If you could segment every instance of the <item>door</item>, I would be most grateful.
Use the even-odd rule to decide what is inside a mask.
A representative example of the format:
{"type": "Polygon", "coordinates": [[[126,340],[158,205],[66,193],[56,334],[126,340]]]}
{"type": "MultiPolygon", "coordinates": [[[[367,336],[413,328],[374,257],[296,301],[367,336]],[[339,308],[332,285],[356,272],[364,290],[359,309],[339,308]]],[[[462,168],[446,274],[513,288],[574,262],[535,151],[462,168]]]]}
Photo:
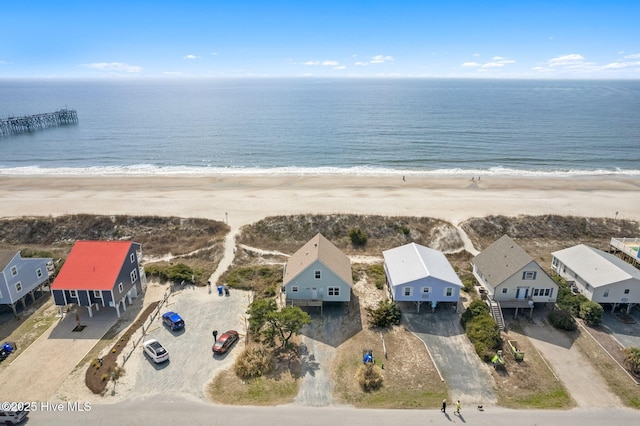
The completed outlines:
{"type": "Polygon", "coordinates": [[[317,289],[318,288],[314,287],[312,289],[312,299],[317,299],[318,297],[317,293],[317,289]]]}
{"type": "Polygon", "coordinates": [[[527,287],[518,287],[516,293],[516,299],[518,299],[523,300],[527,298],[529,288],[527,287]]]}

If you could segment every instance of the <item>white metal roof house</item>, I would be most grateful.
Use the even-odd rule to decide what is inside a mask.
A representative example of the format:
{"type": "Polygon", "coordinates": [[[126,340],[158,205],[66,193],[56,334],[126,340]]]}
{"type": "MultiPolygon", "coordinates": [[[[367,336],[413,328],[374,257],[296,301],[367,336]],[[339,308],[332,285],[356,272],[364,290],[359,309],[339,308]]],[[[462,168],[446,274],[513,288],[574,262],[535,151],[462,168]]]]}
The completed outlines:
{"type": "Polygon", "coordinates": [[[300,305],[322,306],[322,302],[349,302],[351,298],[351,290],[353,285],[350,259],[325,237],[319,233],[290,257],[284,268],[283,281],[284,292],[288,303],[300,305]]]}
{"type": "Polygon", "coordinates": [[[473,274],[480,284],[486,288],[489,300],[497,302],[503,308],[515,308],[517,317],[517,309],[530,307],[533,312],[534,303],[555,303],[558,291],[558,284],[541,268],[537,262],[507,235],[504,235],[472,259],[473,274]]]}
{"type": "Polygon", "coordinates": [[[50,274],[54,271],[53,263],[51,258],[22,258],[20,251],[10,250],[2,250],[0,253],[0,304],[5,304],[10,306],[17,317],[16,304],[20,302],[24,305],[26,296],[30,295],[35,302],[35,291],[41,286],[49,281],[50,274]]]}
{"type": "Polygon", "coordinates": [[[416,303],[419,313],[421,303],[425,302],[430,303],[433,311],[439,302],[447,302],[458,303],[460,292],[463,285],[450,263],[442,252],[415,243],[411,243],[388,250],[383,251],[384,267],[387,279],[387,288],[392,300],[398,302],[407,301],[416,303]]]}
{"type": "Polygon", "coordinates": [[[627,313],[636,304],[640,303],[640,270],[614,255],[585,245],[581,244],[552,253],[552,268],[571,285],[575,286],[578,290],[590,300],[595,302],[612,304],[612,311],[621,304],[627,304],[627,313]]]}

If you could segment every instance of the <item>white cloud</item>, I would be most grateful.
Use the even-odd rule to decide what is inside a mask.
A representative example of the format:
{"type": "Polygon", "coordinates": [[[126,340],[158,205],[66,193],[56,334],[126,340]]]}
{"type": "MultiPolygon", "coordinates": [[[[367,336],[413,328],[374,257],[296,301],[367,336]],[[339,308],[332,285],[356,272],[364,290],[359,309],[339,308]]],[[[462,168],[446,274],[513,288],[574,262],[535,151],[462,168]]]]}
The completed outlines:
{"type": "Polygon", "coordinates": [[[475,53],[471,55],[474,57],[478,57],[481,55],[477,53],[475,53]]]}
{"type": "Polygon", "coordinates": [[[624,56],[625,59],[640,59],[640,53],[635,53],[637,54],[632,54],[624,56]]]}
{"type": "Polygon", "coordinates": [[[201,59],[201,58],[202,57],[190,54],[185,56],[182,59],[190,60],[201,59]]]}
{"type": "Polygon", "coordinates": [[[484,64],[473,61],[469,62],[464,62],[461,66],[465,68],[478,68],[479,71],[485,71],[491,68],[501,68],[508,64],[514,63],[517,61],[498,56],[494,56],[490,62],[482,63],[484,64]]]}
{"type": "Polygon", "coordinates": [[[355,65],[360,66],[366,66],[370,64],[368,62],[358,61],[355,64],[355,65]]]}
{"type": "Polygon", "coordinates": [[[341,66],[340,65],[338,61],[330,60],[326,60],[322,61],[307,61],[303,63],[304,65],[313,66],[327,66],[334,67],[334,69],[343,69],[341,68],[337,68],[341,66]]]}
{"type": "Polygon", "coordinates": [[[481,67],[481,64],[480,64],[476,62],[466,62],[462,64],[462,67],[481,67]]]}
{"type": "Polygon", "coordinates": [[[340,64],[336,61],[326,60],[327,61],[323,61],[322,64],[324,66],[337,66],[340,64]]]}
{"type": "Polygon", "coordinates": [[[142,72],[143,68],[139,66],[130,65],[125,63],[113,62],[110,63],[102,62],[95,63],[83,64],[81,66],[87,69],[102,71],[111,71],[120,72],[135,73],[142,72]]]}
{"type": "Polygon", "coordinates": [[[605,65],[603,68],[606,69],[619,69],[628,67],[632,64],[628,63],[625,63],[616,62],[605,65]]]}
{"type": "Polygon", "coordinates": [[[316,66],[314,65],[319,65],[322,63],[319,61],[308,61],[303,63],[305,64],[303,65],[316,66]]]}
{"type": "Polygon", "coordinates": [[[583,62],[585,58],[579,54],[570,54],[550,59],[548,62],[548,65],[553,67],[557,66],[561,66],[572,65],[583,62]]]}
{"type": "Polygon", "coordinates": [[[343,65],[338,65],[340,66],[336,66],[332,69],[338,70],[342,70],[347,68],[347,67],[343,65]]]}
{"type": "Polygon", "coordinates": [[[373,57],[372,57],[369,63],[373,64],[382,63],[390,61],[394,61],[394,58],[391,56],[377,55],[373,57]]]}

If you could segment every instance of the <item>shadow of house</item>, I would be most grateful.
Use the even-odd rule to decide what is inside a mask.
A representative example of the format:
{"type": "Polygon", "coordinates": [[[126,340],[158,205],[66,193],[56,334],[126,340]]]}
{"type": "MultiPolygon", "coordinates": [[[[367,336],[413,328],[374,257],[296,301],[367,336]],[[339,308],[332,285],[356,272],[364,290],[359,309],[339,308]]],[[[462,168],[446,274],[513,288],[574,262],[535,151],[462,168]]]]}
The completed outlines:
{"type": "Polygon", "coordinates": [[[18,318],[18,304],[25,310],[27,297],[28,295],[34,303],[36,298],[36,292],[49,282],[50,276],[54,271],[53,262],[51,258],[22,258],[20,251],[5,251],[0,251],[0,287],[0,305],[8,305],[13,311],[14,317],[18,318]]]}
{"type": "Polygon", "coordinates": [[[354,293],[351,300],[346,307],[344,303],[325,303],[321,314],[317,309],[307,308],[303,308],[312,317],[312,323],[303,327],[301,331],[302,335],[335,348],[362,330],[362,325],[360,315],[359,297],[354,293]]]}

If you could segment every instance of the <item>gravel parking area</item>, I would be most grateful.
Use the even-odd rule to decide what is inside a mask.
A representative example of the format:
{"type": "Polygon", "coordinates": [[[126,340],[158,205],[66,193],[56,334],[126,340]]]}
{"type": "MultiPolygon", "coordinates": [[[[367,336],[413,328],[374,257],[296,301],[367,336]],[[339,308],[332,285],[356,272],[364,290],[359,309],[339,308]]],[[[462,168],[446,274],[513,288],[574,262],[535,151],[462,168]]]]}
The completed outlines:
{"type": "Polygon", "coordinates": [[[248,293],[237,290],[231,290],[230,296],[220,296],[214,291],[210,294],[206,288],[186,287],[184,290],[174,293],[160,313],[175,311],[182,316],[186,325],[184,330],[173,332],[163,325],[160,314],[145,339],[156,338],[170,353],[170,360],[162,364],[155,364],[145,356],[141,346],[125,365],[128,385],[117,392],[121,393],[139,395],[160,393],[167,394],[185,394],[205,399],[205,386],[217,372],[230,367],[244,346],[244,322],[242,318],[248,306],[248,293]],[[211,349],[213,342],[212,330],[217,329],[220,335],[229,329],[236,329],[241,335],[241,339],[228,353],[221,356],[214,356],[211,349]]]}
{"type": "Polygon", "coordinates": [[[602,324],[607,327],[612,335],[625,347],[640,347],[640,311],[636,308],[631,311],[631,315],[636,321],[635,323],[629,324],[622,321],[608,311],[604,312],[602,324]]]}

